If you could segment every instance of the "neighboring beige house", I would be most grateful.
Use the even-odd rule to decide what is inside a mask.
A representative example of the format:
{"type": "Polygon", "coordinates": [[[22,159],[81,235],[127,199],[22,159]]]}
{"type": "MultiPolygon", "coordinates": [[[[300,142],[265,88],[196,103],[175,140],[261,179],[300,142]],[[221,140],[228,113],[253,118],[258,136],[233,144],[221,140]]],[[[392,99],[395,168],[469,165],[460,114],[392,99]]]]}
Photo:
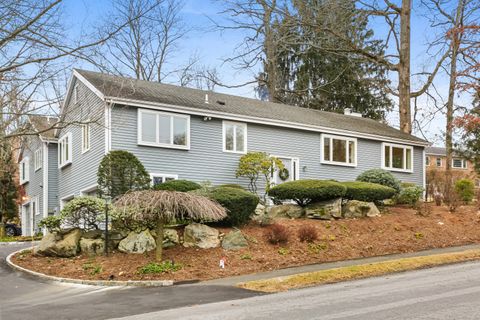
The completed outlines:
{"type": "MultiPolygon", "coordinates": [[[[425,149],[426,171],[426,175],[427,195],[432,195],[435,191],[432,187],[432,180],[442,178],[442,174],[446,169],[446,163],[447,159],[446,152],[446,148],[440,147],[428,147],[425,149]]],[[[476,188],[480,188],[480,179],[474,168],[474,164],[470,161],[454,154],[451,165],[452,175],[455,179],[467,178],[473,180],[476,188]]]]}

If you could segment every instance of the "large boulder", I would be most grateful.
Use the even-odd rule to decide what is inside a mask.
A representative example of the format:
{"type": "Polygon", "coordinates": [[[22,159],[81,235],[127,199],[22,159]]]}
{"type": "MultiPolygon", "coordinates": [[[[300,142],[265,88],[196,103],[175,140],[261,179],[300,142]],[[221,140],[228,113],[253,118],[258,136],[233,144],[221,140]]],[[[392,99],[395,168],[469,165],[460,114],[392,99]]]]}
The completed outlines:
{"type": "Polygon", "coordinates": [[[144,253],[152,250],[156,248],[155,240],[147,229],[139,233],[134,232],[130,232],[127,237],[120,241],[118,246],[118,250],[125,253],[144,253]]]}
{"type": "Polygon", "coordinates": [[[365,216],[372,217],[379,216],[380,214],[379,210],[373,202],[366,202],[354,200],[349,200],[344,204],[343,209],[343,218],[354,218],[367,217],[365,216]]]}
{"type": "Polygon", "coordinates": [[[223,249],[228,250],[235,250],[242,249],[246,247],[248,247],[248,242],[247,240],[240,230],[230,231],[222,240],[222,245],[223,249]]]}
{"type": "Polygon", "coordinates": [[[202,224],[193,223],[185,227],[184,234],[184,241],[183,245],[186,247],[196,247],[205,249],[218,247],[220,245],[219,234],[218,230],[215,229],[202,224]]]}
{"type": "Polygon", "coordinates": [[[99,238],[94,239],[86,238],[82,238],[79,243],[80,245],[80,249],[82,253],[91,256],[100,255],[104,253],[105,243],[103,239],[99,238]]]}
{"type": "Polygon", "coordinates": [[[178,244],[180,243],[179,235],[175,229],[165,229],[164,232],[163,248],[168,248],[173,247],[178,244]]]}
{"type": "Polygon", "coordinates": [[[89,230],[91,231],[84,232],[82,236],[82,239],[97,239],[101,238],[104,233],[104,231],[100,230],[89,230]]]}
{"type": "Polygon", "coordinates": [[[256,208],[254,212],[255,215],[258,216],[265,215],[266,211],[266,207],[263,204],[259,203],[256,208]]]}
{"type": "Polygon", "coordinates": [[[79,229],[72,229],[65,231],[56,233],[52,233],[45,236],[35,251],[36,254],[47,256],[68,257],[72,257],[77,255],[80,251],[79,242],[83,232],[79,229]]]}
{"type": "Polygon", "coordinates": [[[293,204],[285,204],[281,205],[277,205],[272,207],[269,211],[269,216],[272,218],[286,217],[287,218],[298,218],[302,217],[304,213],[303,208],[297,205],[293,204]]]}
{"type": "Polygon", "coordinates": [[[313,203],[308,205],[305,210],[307,217],[312,218],[318,219],[327,220],[342,218],[342,199],[341,198],[313,203]]]}

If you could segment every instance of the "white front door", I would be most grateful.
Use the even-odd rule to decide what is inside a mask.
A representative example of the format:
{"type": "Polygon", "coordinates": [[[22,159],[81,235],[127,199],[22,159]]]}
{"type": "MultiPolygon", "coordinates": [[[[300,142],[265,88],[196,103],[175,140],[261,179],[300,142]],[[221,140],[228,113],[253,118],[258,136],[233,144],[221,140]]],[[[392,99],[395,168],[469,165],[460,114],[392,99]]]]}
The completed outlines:
{"type": "Polygon", "coordinates": [[[299,180],[299,158],[283,157],[276,157],[283,162],[284,168],[283,170],[278,170],[278,167],[273,174],[273,179],[272,181],[274,185],[277,185],[285,182],[299,180]]]}

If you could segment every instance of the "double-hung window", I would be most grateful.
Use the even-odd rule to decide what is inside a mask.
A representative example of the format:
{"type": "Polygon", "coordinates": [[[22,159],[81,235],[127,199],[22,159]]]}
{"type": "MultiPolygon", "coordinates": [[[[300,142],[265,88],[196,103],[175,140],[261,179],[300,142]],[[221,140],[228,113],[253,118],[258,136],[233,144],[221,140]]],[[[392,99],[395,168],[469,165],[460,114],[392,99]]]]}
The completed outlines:
{"type": "Polygon", "coordinates": [[[353,138],[332,135],[322,134],[321,137],[321,162],[327,164],[339,165],[348,166],[356,166],[357,162],[357,139],[353,138]]]}
{"type": "Polygon", "coordinates": [[[152,187],[153,186],[154,186],[167,182],[167,181],[176,180],[178,179],[178,175],[169,174],[153,173],[154,174],[150,174],[152,187]]]}
{"type": "Polygon", "coordinates": [[[142,109],[138,109],[138,144],[142,145],[162,147],[182,149],[189,149],[190,145],[190,116],[177,114],[154,111],[142,109]]]}
{"type": "Polygon", "coordinates": [[[382,160],[383,158],[382,168],[393,171],[412,172],[413,170],[413,147],[409,146],[399,145],[395,144],[383,143],[382,149],[382,160]]]}
{"type": "Polygon", "coordinates": [[[72,136],[71,132],[69,132],[64,135],[58,140],[58,162],[59,168],[61,168],[71,163],[72,163],[72,136]]]}
{"type": "Polygon", "coordinates": [[[90,132],[91,134],[90,124],[84,124],[81,126],[82,136],[82,153],[84,153],[90,150],[90,132]]]}
{"type": "Polygon", "coordinates": [[[247,124],[243,123],[227,121],[223,121],[223,152],[240,153],[246,153],[247,149],[247,124]]]}
{"type": "Polygon", "coordinates": [[[34,170],[36,171],[42,168],[43,158],[42,146],[34,152],[34,170]]]}
{"type": "Polygon", "coordinates": [[[442,165],[442,159],[437,157],[436,160],[436,165],[437,167],[441,167],[442,165]]]}
{"type": "Polygon", "coordinates": [[[467,169],[467,161],[465,159],[457,158],[453,158],[452,161],[452,166],[453,168],[462,169],[467,169]]]}
{"type": "Polygon", "coordinates": [[[29,180],[29,159],[30,158],[26,157],[22,159],[22,160],[19,164],[20,183],[20,184],[24,184],[28,182],[29,180]]]}

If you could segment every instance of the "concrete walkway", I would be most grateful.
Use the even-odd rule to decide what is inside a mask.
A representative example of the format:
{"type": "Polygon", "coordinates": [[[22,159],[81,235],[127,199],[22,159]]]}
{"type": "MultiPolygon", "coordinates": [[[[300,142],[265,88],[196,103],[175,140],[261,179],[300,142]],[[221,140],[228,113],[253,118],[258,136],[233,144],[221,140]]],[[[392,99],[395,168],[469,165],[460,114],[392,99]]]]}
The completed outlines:
{"type": "Polygon", "coordinates": [[[266,279],[308,272],[312,272],[317,271],[335,268],[379,262],[404,258],[425,256],[437,254],[459,252],[475,249],[480,249],[480,244],[474,244],[470,245],[460,246],[455,247],[439,248],[416,252],[404,253],[381,256],[366,258],[362,258],[342,261],[308,265],[264,272],[253,274],[237,276],[201,282],[195,285],[217,285],[232,286],[242,282],[266,279]]]}

